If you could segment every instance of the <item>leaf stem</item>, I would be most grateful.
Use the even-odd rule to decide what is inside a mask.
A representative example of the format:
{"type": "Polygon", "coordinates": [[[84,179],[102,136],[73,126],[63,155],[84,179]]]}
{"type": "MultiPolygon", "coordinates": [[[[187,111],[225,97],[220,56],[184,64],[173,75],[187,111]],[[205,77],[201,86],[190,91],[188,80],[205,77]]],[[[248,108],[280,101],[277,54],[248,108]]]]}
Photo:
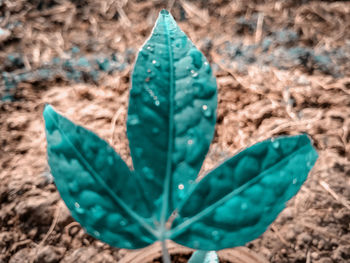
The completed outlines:
{"type": "Polygon", "coordinates": [[[166,245],[166,241],[164,240],[162,240],[161,243],[162,251],[162,255],[163,263],[171,263],[171,261],[169,253],[166,245]]]}

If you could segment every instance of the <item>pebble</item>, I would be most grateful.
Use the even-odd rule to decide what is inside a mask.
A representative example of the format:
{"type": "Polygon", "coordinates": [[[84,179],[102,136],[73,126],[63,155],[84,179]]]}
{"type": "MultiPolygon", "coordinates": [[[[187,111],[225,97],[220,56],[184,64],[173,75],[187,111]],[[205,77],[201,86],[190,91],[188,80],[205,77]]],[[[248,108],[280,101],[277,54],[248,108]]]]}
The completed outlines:
{"type": "Polygon", "coordinates": [[[59,262],[62,258],[66,250],[66,249],[62,247],[60,247],[48,246],[41,247],[37,253],[37,256],[35,261],[33,262],[38,263],[42,262],[49,263],[54,263],[59,262]]]}
{"type": "Polygon", "coordinates": [[[320,263],[334,263],[332,262],[334,261],[329,258],[322,258],[317,262],[320,263]]]}

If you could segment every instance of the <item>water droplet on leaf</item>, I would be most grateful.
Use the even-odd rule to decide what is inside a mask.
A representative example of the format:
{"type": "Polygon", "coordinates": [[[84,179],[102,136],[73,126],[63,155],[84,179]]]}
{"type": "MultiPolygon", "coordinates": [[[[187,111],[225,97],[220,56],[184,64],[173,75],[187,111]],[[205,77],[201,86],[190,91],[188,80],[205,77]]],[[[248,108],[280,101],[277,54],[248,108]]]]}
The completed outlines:
{"type": "Polygon", "coordinates": [[[208,118],[212,117],[212,112],[210,108],[206,105],[203,105],[202,108],[203,113],[206,118],[208,118]]]}
{"type": "Polygon", "coordinates": [[[114,160],[113,156],[108,156],[107,159],[107,161],[109,165],[113,165],[114,161],[114,160]]]}
{"type": "Polygon", "coordinates": [[[159,134],[159,129],[157,127],[153,127],[155,128],[152,128],[152,133],[155,134],[159,134]]]}
{"type": "Polygon", "coordinates": [[[154,179],[154,172],[148,167],[146,166],[142,168],[142,171],[143,175],[147,178],[145,179],[152,180],[154,179]]]}
{"type": "Polygon", "coordinates": [[[178,187],[179,190],[183,190],[184,189],[184,185],[183,184],[179,184],[178,187]]]}
{"type": "Polygon", "coordinates": [[[295,178],[294,178],[292,183],[295,184],[299,181],[295,178]]]}
{"type": "Polygon", "coordinates": [[[120,225],[124,227],[125,226],[127,225],[127,221],[125,220],[121,220],[119,223],[120,225]]]}
{"type": "Polygon", "coordinates": [[[139,158],[141,157],[143,153],[143,149],[141,148],[136,148],[135,151],[136,156],[139,158]]]}
{"type": "Polygon", "coordinates": [[[153,53],[154,50],[153,45],[149,44],[151,45],[148,45],[146,49],[150,52],[153,53]]]}
{"type": "Polygon", "coordinates": [[[246,210],[248,208],[248,204],[245,202],[244,201],[241,205],[241,210],[246,210]]]}
{"type": "Polygon", "coordinates": [[[220,231],[214,230],[211,234],[214,241],[219,241],[221,238],[221,236],[219,232],[220,231]]]}
{"type": "Polygon", "coordinates": [[[136,115],[129,115],[128,120],[128,124],[132,126],[134,126],[140,124],[140,121],[138,116],[136,115]]]}
{"type": "Polygon", "coordinates": [[[272,145],[275,149],[278,149],[280,145],[279,141],[274,141],[273,140],[272,145]]]}
{"type": "Polygon", "coordinates": [[[160,67],[160,63],[158,61],[154,60],[153,59],[152,64],[154,64],[154,66],[159,67],[160,67]]]}

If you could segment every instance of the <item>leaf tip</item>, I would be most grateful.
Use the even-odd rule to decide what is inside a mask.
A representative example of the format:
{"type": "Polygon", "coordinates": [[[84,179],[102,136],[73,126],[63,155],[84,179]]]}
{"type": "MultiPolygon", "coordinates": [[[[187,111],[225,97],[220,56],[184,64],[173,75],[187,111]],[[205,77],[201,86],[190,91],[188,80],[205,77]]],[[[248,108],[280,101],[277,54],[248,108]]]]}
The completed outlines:
{"type": "Polygon", "coordinates": [[[160,11],[160,15],[169,15],[169,11],[165,9],[163,9],[160,11]]]}
{"type": "Polygon", "coordinates": [[[44,119],[46,120],[49,114],[52,114],[50,113],[55,112],[53,108],[50,104],[45,104],[44,110],[43,113],[44,119]]]}

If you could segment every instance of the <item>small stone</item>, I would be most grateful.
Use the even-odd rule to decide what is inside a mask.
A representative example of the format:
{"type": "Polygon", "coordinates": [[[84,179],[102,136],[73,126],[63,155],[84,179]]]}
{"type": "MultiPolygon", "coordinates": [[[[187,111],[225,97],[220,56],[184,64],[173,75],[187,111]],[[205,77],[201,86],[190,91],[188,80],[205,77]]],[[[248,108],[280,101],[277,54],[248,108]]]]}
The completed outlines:
{"type": "Polygon", "coordinates": [[[307,244],[311,242],[312,241],[312,237],[307,233],[303,233],[299,235],[298,239],[300,239],[303,243],[307,244]]]}
{"type": "Polygon", "coordinates": [[[332,257],[334,261],[339,262],[344,262],[344,260],[346,260],[350,259],[350,246],[339,246],[334,252],[333,256],[332,257]]]}
{"type": "Polygon", "coordinates": [[[333,260],[329,258],[322,258],[317,262],[320,263],[333,263],[333,260]]]}
{"type": "Polygon", "coordinates": [[[64,227],[74,221],[69,210],[66,206],[62,200],[61,199],[58,203],[58,204],[60,207],[60,211],[59,216],[57,222],[58,225],[62,227],[64,227]]]}
{"type": "Polygon", "coordinates": [[[316,252],[312,252],[311,254],[311,258],[313,259],[317,259],[316,260],[319,258],[319,254],[316,252]]]}
{"type": "Polygon", "coordinates": [[[318,243],[317,247],[320,251],[321,250],[323,249],[325,245],[325,242],[322,238],[318,243]]]}
{"type": "Polygon", "coordinates": [[[59,262],[62,258],[66,250],[66,249],[62,247],[45,246],[41,248],[40,248],[37,254],[36,260],[33,262],[38,263],[42,262],[49,263],[54,263],[59,262]]]}
{"type": "Polygon", "coordinates": [[[13,255],[9,261],[9,263],[29,263],[31,258],[33,257],[33,250],[32,250],[29,248],[25,248],[18,251],[18,252],[13,255]]]}
{"type": "Polygon", "coordinates": [[[279,219],[281,223],[283,223],[287,221],[292,219],[294,214],[294,208],[290,207],[286,207],[288,208],[284,209],[282,213],[280,214],[279,219]]]}
{"type": "Polygon", "coordinates": [[[289,229],[288,229],[285,235],[286,239],[290,241],[294,241],[296,237],[296,232],[291,228],[289,229]]]}
{"type": "Polygon", "coordinates": [[[66,256],[62,259],[61,263],[74,263],[72,262],[78,263],[91,262],[95,262],[97,261],[93,261],[94,256],[98,254],[98,252],[95,248],[91,247],[83,247],[76,249],[70,254],[66,256]]]}

